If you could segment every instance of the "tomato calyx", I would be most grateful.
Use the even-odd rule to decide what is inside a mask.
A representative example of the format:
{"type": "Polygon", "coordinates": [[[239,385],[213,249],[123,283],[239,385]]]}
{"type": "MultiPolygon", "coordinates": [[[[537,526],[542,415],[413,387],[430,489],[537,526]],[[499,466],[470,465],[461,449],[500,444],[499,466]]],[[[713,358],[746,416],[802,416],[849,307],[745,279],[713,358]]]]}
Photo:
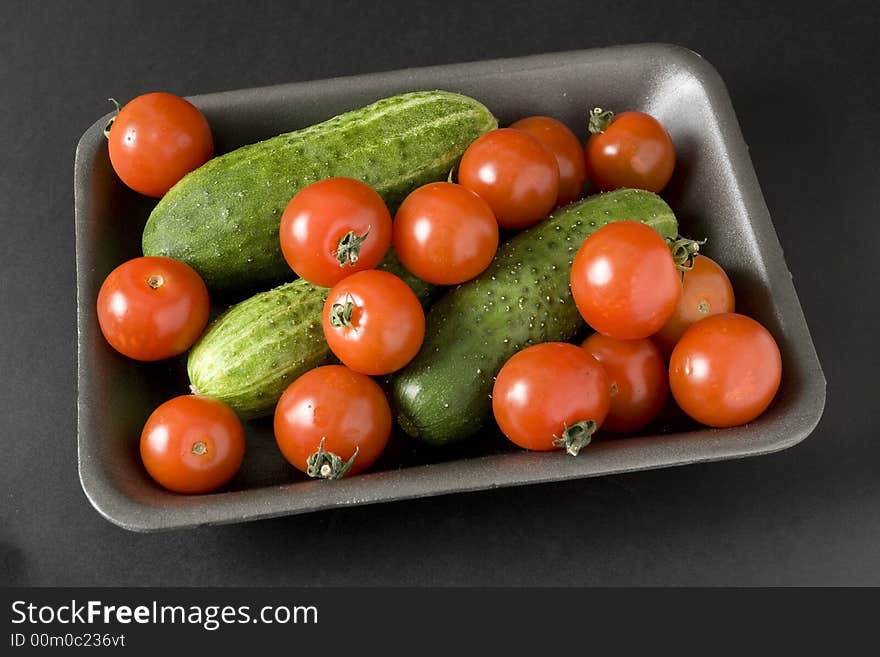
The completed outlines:
{"type": "Polygon", "coordinates": [[[338,260],[340,267],[350,266],[354,266],[358,261],[360,254],[361,245],[367,238],[370,232],[371,226],[368,226],[365,232],[359,236],[352,229],[348,232],[339,240],[336,253],[336,259],[338,260]]]}
{"type": "Polygon", "coordinates": [[[332,327],[337,328],[353,328],[352,318],[354,307],[354,303],[348,299],[344,304],[340,303],[336,303],[331,306],[329,321],[332,327]]]}
{"type": "Polygon", "coordinates": [[[604,110],[599,107],[595,107],[590,113],[588,129],[591,134],[599,134],[604,132],[609,126],[613,120],[614,116],[614,112],[609,110],[604,110]]]}
{"type": "Polygon", "coordinates": [[[159,274],[151,274],[147,279],[147,285],[152,289],[157,289],[164,285],[164,278],[159,274]]]}
{"type": "Polygon", "coordinates": [[[346,461],[339,456],[331,452],[324,450],[325,438],[322,437],[317,450],[307,458],[307,473],[309,477],[334,480],[343,478],[348,473],[359,453],[359,447],[356,447],[353,455],[346,461]]]}
{"type": "Polygon", "coordinates": [[[700,247],[706,243],[707,239],[699,240],[695,240],[678,235],[674,238],[665,238],[670,249],[676,268],[683,273],[692,269],[694,260],[699,255],[700,247]]]}
{"type": "Polygon", "coordinates": [[[569,454],[573,456],[577,456],[581,449],[590,444],[592,436],[598,427],[597,423],[592,420],[583,420],[566,427],[561,436],[554,439],[552,444],[557,447],[562,448],[569,454]]]}
{"type": "Polygon", "coordinates": [[[120,106],[117,100],[113,98],[107,99],[115,105],[115,111],[112,117],[108,121],[108,122],[103,130],[103,134],[105,138],[109,139],[110,130],[116,119],[120,111],[120,106]]]}
{"type": "Polygon", "coordinates": [[[195,455],[200,456],[206,455],[208,451],[207,444],[203,441],[198,441],[192,444],[191,453],[195,455]]]}

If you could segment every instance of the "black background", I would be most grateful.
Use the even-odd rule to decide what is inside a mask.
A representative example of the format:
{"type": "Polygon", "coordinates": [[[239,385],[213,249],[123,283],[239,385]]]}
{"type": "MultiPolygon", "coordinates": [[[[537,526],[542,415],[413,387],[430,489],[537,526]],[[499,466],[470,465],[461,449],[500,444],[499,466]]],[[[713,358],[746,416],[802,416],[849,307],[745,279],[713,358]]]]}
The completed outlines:
{"type": "Polygon", "coordinates": [[[0,585],[79,585],[606,584],[880,584],[880,441],[878,437],[877,250],[880,245],[877,145],[880,141],[879,14],[870,2],[826,2],[814,9],[799,3],[576,1],[495,3],[409,2],[224,3],[120,2],[0,2],[0,523],[0,585]],[[108,523],[91,508],[79,486],[76,468],[75,293],[72,181],[74,147],[83,130],[108,110],[107,96],[125,100],[151,89],[190,94],[381,70],[644,41],[673,42],[697,50],[716,66],[728,86],[829,383],[826,412],[815,434],[794,449],[754,459],[340,510],[240,525],[152,535],[131,534],[108,523]]]}

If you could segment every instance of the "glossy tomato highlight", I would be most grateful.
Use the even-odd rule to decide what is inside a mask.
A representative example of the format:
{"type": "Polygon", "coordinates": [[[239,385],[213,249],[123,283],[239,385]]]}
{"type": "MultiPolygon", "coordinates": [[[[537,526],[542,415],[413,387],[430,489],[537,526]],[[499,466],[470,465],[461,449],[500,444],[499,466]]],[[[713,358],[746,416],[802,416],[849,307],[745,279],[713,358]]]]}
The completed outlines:
{"type": "Polygon", "coordinates": [[[490,206],[500,226],[504,228],[517,230],[529,227],[544,218],[555,206],[559,190],[559,168],[553,154],[537,139],[524,131],[507,128],[501,128],[485,133],[474,141],[465,152],[459,165],[458,178],[459,183],[482,197],[490,206]]]}
{"type": "Polygon", "coordinates": [[[453,285],[465,282],[480,274],[491,262],[495,255],[499,239],[499,231],[496,219],[489,205],[475,193],[460,185],[447,182],[437,182],[422,186],[407,196],[396,213],[393,223],[393,243],[396,254],[405,268],[424,281],[437,285],[453,285]]]}
{"type": "Polygon", "coordinates": [[[160,256],[134,258],[124,263],[111,272],[101,286],[97,300],[97,314],[102,333],[113,348],[131,358],[144,361],[160,360],[178,355],[190,348],[200,336],[208,321],[210,306],[208,290],[196,271],[182,261],[160,256]]]}
{"type": "Polygon", "coordinates": [[[625,112],[615,115],[597,108],[592,113],[589,126],[591,134],[586,146],[586,167],[589,178],[599,191],[609,191],[621,188],[637,188],[657,193],[663,190],[669,182],[675,167],[675,153],[673,143],[667,131],[656,119],[642,112],[625,112]]]}
{"type": "Polygon", "coordinates": [[[580,140],[567,126],[557,119],[545,116],[533,116],[517,121],[509,126],[511,128],[525,131],[540,141],[555,156],[559,170],[559,191],[557,197],[557,207],[576,201],[582,195],[586,177],[585,152],[580,140]]]}
{"type": "Polygon", "coordinates": [[[603,367],[588,352],[574,345],[558,342],[551,342],[531,346],[518,352],[508,360],[497,375],[492,395],[492,407],[497,424],[504,434],[515,444],[526,449],[544,451],[562,448],[574,456],[590,442],[592,435],[605,420],[609,407],[609,382],[603,367]]]}
{"type": "Polygon", "coordinates": [[[344,278],[358,272],[375,268],[385,256],[391,243],[392,223],[390,212],[379,194],[368,185],[356,179],[339,177],[321,180],[304,188],[294,195],[283,212],[279,229],[281,249],[286,261],[297,275],[317,286],[331,287],[344,278]]]}
{"type": "Polygon", "coordinates": [[[596,331],[617,339],[641,339],[656,333],[670,318],[681,296],[682,290],[681,276],[664,238],[649,226],[636,221],[621,221],[604,225],[584,241],[574,258],[570,276],[571,290],[578,309],[585,321],[596,331]]]}
{"type": "Polygon", "coordinates": [[[755,419],[765,411],[775,396],[780,384],[782,363],[779,349],[772,335],[758,322],[741,314],[726,313],[711,316],[696,322],[687,329],[674,349],[670,360],[669,373],[671,391],[680,408],[694,420],[711,427],[729,427],[745,424],[755,419]]]}
{"type": "Polygon", "coordinates": [[[301,376],[287,388],[278,402],[274,417],[274,431],[277,444],[285,458],[297,469],[315,478],[336,479],[364,471],[374,463],[385,447],[390,436],[392,420],[389,404],[379,385],[369,377],[339,365],[329,365],[316,368],[301,376]]]}
{"type": "Polygon", "coordinates": [[[123,107],[113,121],[108,132],[108,146],[111,163],[118,176],[127,186],[147,196],[160,198],[185,175],[208,161],[213,153],[213,140],[209,124],[203,114],[194,106],[183,98],[169,93],[156,92],[138,96],[123,107]]]}
{"type": "Polygon", "coordinates": [[[183,395],[163,403],[149,417],[142,431],[140,443],[140,451],[143,463],[152,478],[167,489],[178,493],[197,494],[210,492],[227,483],[237,472],[243,460],[245,449],[244,431],[241,422],[230,408],[217,400],[194,395],[183,395]]]}
{"type": "Polygon", "coordinates": [[[618,340],[595,332],[581,344],[604,368],[609,380],[610,406],[608,414],[602,426],[604,430],[617,433],[631,432],[642,428],[654,420],[663,408],[668,397],[668,373],[665,361],[658,347],[650,339],[632,340],[618,340]]]}

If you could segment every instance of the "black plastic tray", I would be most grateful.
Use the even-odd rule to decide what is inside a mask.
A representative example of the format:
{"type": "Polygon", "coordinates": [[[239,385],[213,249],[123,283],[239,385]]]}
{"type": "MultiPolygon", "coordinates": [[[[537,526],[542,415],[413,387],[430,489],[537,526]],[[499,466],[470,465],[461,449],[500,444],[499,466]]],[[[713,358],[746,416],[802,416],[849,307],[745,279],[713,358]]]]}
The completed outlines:
{"type": "Polygon", "coordinates": [[[709,239],[708,253],[727,269],[737,294],[737,309],[763,322],[778,340],[783,360],[783,380],[776,399],[766,413],[748,426],[719,430],[701,428],[672,411],[647,433],[635,437],[598,440],[575,459],[562,453],[519,452],[492,431],[452,450],[428,449],[396,434],[373,472],[334,482],[308,480],[283,461],[272,438],[271,421],[247,422],[247,454],[241,471],[222,492],[200,496],[180,496],[163,491],[147,476],[138,456],[139,433],[151,410],[168,398],[188,391],[183,359],[147,365],[130,361],[114,352],[102,338],[94,304],[103,278],[123,260],[140,255],[140,231],[154,202],[126,189],[112,172],[102,131],[108,115],[84,132],[76,151],[75,180],[78,298],[78,446],[80,481],[91,503],[109,520],[128,529],[145,531],[249,520],[337,507],[590,476],[763,454],[790,447],[806,437],[818,422],[825,404],[825,381],[796,293],[723,81],[713,67],[691,50],[669,45],[644,44],[416,69],[195,96],[189,99],[203,110],[212,126],[218,152],[304,126],[397,92],[439,88],[466,93],[484,102],[504,125],[524,116],[543,113],[562,119],[584,139],[587,113],[592,106],[649,111],[667,127],[676,146],[677,168],[664,196],[675,211],[685,234],[709,239]]]}

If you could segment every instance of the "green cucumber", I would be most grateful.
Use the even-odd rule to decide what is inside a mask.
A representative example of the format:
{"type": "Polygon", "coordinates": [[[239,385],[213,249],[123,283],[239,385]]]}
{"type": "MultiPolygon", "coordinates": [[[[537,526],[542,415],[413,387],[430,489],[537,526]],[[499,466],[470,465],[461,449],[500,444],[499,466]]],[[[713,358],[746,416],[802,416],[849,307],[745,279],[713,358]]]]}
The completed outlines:
{"type": "MultiPolygon", "coordinates": [[[[322,331],[322,311],[329,289],[313,286],[302,278],[253,296],[231,307],[212,324],[188,354],[187,368],[193,392],[220,400],[228,405],[242,418],[253,418],[271,414],[282,393],[293,380],[313,368],[331,362],[332,356],[322,331]]],[[[427,302],[436,288],[414,277],[403,268],[391,251],[379,267],[399,276],[412,288],[423,304],[427,302]]]]}
{"type": "Polygon", "coordinates": [[[393,211],[410,191],[425,183],[446,178],[469,144],[483,133],[496,127],[498,122],[485,106],[466,96],[443,91],[422,91],[393,96],[312,126],[249,145],[213,159],[184,177],[157,204],[144,227],[142,246],[144,255],[163,255],[180,259],[197,269],[211,290],[233,290],[274,284],[291,276],[280,248],[278,232],[282,211],[295,193],[315,181],[331,177],[350,177],[363,180],[379,193],[393,211]]]}
{"type": "Polygon", "coordinates": [[[416,358],[402,370],[391,376],[390,387],[398,422],[405,432],[430,444],[446,444],[467,438],[491,421],[491,395],[494,379],[503,364],[518,350],[535,343],[570,340],[585,326],[572,299],[569,283],[571,261],[582,242],[602,225],[618,220],[638,220],[648,224],[665,237],[677,236],[677,220],[668,205],[657,195],[645,191],[626,189],[592,196],[560,209],[536,226],[519,234],[502,246],[492,264],[479,277],[452,290],[433,305],[427,317],[425,343],[416,358]]]}

